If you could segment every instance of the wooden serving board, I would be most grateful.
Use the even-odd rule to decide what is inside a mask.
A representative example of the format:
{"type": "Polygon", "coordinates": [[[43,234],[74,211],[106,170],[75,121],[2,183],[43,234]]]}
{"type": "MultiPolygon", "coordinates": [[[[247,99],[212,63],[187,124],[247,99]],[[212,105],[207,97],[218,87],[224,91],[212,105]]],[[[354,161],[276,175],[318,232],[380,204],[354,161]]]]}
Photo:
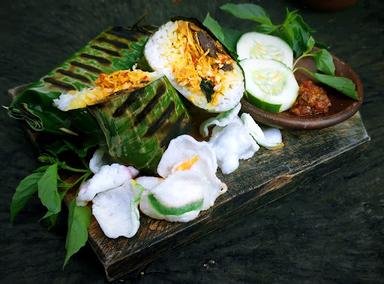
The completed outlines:
{"type": "MultiPolygon", "coordinates": [[[[228,191],[219,197],[213,207],[201,213],[197,219],[187,223],[172,223],[151,219],[142,214],[140,219],[141,225],[139,230],[135,236],[129,239],[122,237],[115,239],[110,239],[105,236],[94,218],[91,223],[89,231],[89,242],[105,269],[107,279],[111,281],[122,277],[126,274],[142,267],[162,255],[168,250],[184,245],[238,219],[244,218],[245,215],[284,196],[293,190],[288,185],[306,172],[370,140],[362,121],[359,112],[343,123],[329,128],[313,131],[283,131],[284,148],[272,151],[261,148],[252,159],[241,161],[239,169],[232,174],[223,176],[219,174],[219,178],[228,185],[228,191]]],[[[10,95],[15,96],[19,89],[10,90],[10,95]]]]}
{"type": "Polygon", "coordinates": [[[214,206],[201,214],[198,218],[188,223],[172,223],[151,219],[141,214],[141,226],[136,235],[130,239],[125,238],[111,239],[105,237],[97,222],[93,220],[89,232],[89,242],[104,266],[108,280],[114,280],[152,261],[166,251],[185,244],[203,236],[229,223],[229,219],[243,218],[245,214],[250,212],[287,194],[283,187],[289,183],[296,177],[324,162],[325,162],[370,140],[364,127],[359,112],[350,119],[333,127],[317,131],[283,131],[283,136],[285,147],[278,151],[259,150],[251,160],[241,161],[239,169],[232,174],[220,177],[228,186],[228,192],[218,198],[214,206]]]}

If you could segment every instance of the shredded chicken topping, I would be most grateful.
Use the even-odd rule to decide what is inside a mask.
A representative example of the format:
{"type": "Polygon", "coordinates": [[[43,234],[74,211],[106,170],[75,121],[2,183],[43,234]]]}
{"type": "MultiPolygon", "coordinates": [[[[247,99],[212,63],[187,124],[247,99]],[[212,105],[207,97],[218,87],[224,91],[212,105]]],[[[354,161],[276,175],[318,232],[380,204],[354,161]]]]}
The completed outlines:
{"type": "Polygon", "coordinates": [[[96,87],[102,88],[104,92],[111,94],[121,90],[126,90],[133,91],[137,89],[142,88],[150,82],[150,77],[147,71],[135,70],[132,71],[128,70],[121,70],[108,74],[103,74],[105,73],[100,74],[98,78],[95,82],[96,87]]]}
{"type": "Polygon", "coordinates": [[[203,48],[197,34],[200,32],[205,32],[195,24],[187,21],[178,21],[178,27],[176,31],[176,38],[173,44],[173,47],[180,50],[180,52],[172,55],[174,59],[172,63],[172,72],[176,81],[179,85],[188,87],[193,93],[203,95],[200,84],[202,80],[208,80],[212,82],[215,91],[210,102],[213,105],[217,105],[219,98],[226,87],[223,83],[225,78],[225,66],[229,66],[236,63],[228,54],[226,54],[221,44],[217,41],[215,41],[207,34],[211,42],[215,47],[215,56],[209,55],[212,53],[210,49],[203,48]]]}
{"type": "Polygon", "coordinates": [[[69,105],[65,107],[66,110],[82,108],[102,102],[106,98],[115,93],[122,90],[126,90],[130,92],[134,91],[143,87],[147,85],[152,81],[153,77],[149,72],[145,72],[140,70],[122,70],[107,74],[103,73],[99,75],[95,82],[95,87],[81,90],[82,91],[72,91],[67,94],[74,96],[72,100],[71,98],[69,105]]]}

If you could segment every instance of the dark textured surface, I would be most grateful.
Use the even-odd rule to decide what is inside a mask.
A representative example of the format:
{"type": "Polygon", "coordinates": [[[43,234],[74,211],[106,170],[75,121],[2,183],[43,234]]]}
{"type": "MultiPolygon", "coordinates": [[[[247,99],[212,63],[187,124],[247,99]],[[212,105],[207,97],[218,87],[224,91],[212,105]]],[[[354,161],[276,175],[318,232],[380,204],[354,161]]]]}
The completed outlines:
{"type": "Polygon", "coordinates": [[[182,245],[187,245],[212,232],[237,221],[261,207],[273,202],[286,195],[296,188],[288,184],[294,182],[298,185],[306,172],[348,151],[354,151],[358,147],[369,140],[359,114],[354,117],[335,126],[317,131],[283,131],[284,142],[285,146],[281,149],[273,151],[262,149],[251,159],[242,162],[239,167],[234,173],[219,178],[228,185],[228,191],[217,199],[211,208],[199,214],[198,218],[186,223],[174,223],[152,219],[141,215],[140,220],[140,227],[135,236],[131,238],[110,239],[106,237],[95,220],[91,222],[89,229],[89,242],[105,268],[108,280],[117,279],[151,262],[168,251],[182,245]]]}
{"type": "MultiPolygon", "coordinates": [[[[384,281],[384,126],[384,99],[381,86],[383,81],[384,4],[381,0],[361,1],[357,5],[345,11],[330,14],[301,10],[304,17],[317,31],[317,39],[330,44],[333,52],[350,64],[359,73],[365,88],[365,100],[361,112],[372,141],[364,147],[346,154],[342,157],[310,172],[307,176],[293,186],[296,191],[285,198],[260,210],[232,226],[218,231],[184,248],[170,252],[145,268],[140,276],[131,275],[130,280],[146,283],[159,282],[250,282],[265,283],[276,282],[379,283],[384,281]]],[[[0,104],[9,104],[6,89],[19,84],[35,80],[46,73],[106,27],[110,25],[131,25],[146,12],[148,16],[147,23],[159,24],[169,17],[176,15],[193,16],[202,19],[207,11],[233,26],[236,21],[215,10],[222,1],[190,1],[122,1],[2,1],[0,11],[0,104]]],[[[1,112],[0,151],[2,167],[0,177],[3,184],[0,200],[0,240],[2,255],[0,262],[0,282],[45,282],[50,283],[105,282],[104,271],[93,253],[87,246],[73,259],[65,270],[61,270],[64,253],[65,231],[65,218],[55,232],[47,232],[37,221],[45,213],[35,198],[13,226],[8,223],[8,209],[11,196],[19,180],[35,167],[33,149],[17,122],[8,118],[5,112],[1,112]]],[[[282,18],[284,6],[295,7],[296,1],[260,1],[275,18],[282,18]]]]}

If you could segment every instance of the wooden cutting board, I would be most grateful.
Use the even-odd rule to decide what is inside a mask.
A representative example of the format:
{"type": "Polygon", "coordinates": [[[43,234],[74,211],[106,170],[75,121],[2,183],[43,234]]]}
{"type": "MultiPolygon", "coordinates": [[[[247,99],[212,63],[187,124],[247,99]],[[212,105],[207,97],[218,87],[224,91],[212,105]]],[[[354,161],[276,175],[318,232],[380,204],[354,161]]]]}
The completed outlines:
{"type": "Polygon", "coordinates": [[[238,170],[230,175],[220,177],[228,186],[228,192],[220,197],[212,208],[202,213],[197,219],[187,223],[171,223],[151,219],[144,216],[141,217],[141,226],[137,234],[131,239],[121,238],[113,240],[104,236],[96,221],[92,222],[90,229],[90,243],[104,266],[108,279],[113,280],[148,263],[168,250],[186,244],[215,230],[229,224],[231,219],[242,218],[259,207],[278,199],[287,193],[283,187],[294,180],[297,175],[301,175],[320,164],[356,147],[369,140],[369,139],[359,114],[355,114],[352,118],[337,126],[317,131],[283,131],[285,147],[281,150],[271,151],[262,149],[250,160],[241,162],[238,170]]]}
{"type": "MultiPolygon", "coordinates": [[[[241,161],[239,169],[230,175],[219,176],[228,186],[228,191],[219,197],[213,207],[201,213],[197,219],[187,223],[171,223],[152,219],[142,215],[140,219],[141,225],[139,230],[135,236],[129,239],[122,237],[115,239],[110,239],[105,236],[93,217],[89,230],[89,242],[105,269],[107,279],[111,281],[122,277],[126,274],[140,268],[154,260],[169,250],[189,243],[239,219],[261,207],[277,200],[296,189],[286,186],[310,170],[370,140],[358,112],[353,117],[342,123],[329,128],[313,131],[283,131],[284,148],[272,151],[261,148],[252,159],[241,161]]],[[[16,88],[9,91],[11,96],[16,96],[20,88],[16,88]]]]}

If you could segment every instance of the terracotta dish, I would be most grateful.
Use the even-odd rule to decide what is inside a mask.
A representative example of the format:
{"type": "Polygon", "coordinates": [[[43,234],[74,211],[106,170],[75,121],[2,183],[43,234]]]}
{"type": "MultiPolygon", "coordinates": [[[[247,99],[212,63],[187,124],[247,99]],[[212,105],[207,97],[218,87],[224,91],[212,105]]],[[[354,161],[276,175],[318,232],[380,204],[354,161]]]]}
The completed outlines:
{"type": "MultiPolygon", "coordinates": [[[[280,113],[273,113],[262,110],[251,104],[244,99],[242,101],[242,111],[249,113],[255,120],[264,124],[280,128],[295,129],[319,129],[331,126],[341,122],[347,119],[356,113],[362,103],[363,97],[363,87],[359,77],[348,64],[345,63],[338,58],[333,56],[337,76],[341,76],[352,79],[356,86],[359,99],[358,101],[352,99],[340,93],[336,90],[323,86],[326,90],[331,101],[332,106],[330,108],[328,113],[324,114],[307,117],[303,117],[297,116],[287,111],[280,113]]],[[[315,70],[314,61],[310,58],[303,58],[298,64],[298,66],[302,66],[314,71],[315,70]]],[[[301,81],[311,79],[309,76],[300,71],[295,73],[296,80],[300,83],[301,81]]]]}

